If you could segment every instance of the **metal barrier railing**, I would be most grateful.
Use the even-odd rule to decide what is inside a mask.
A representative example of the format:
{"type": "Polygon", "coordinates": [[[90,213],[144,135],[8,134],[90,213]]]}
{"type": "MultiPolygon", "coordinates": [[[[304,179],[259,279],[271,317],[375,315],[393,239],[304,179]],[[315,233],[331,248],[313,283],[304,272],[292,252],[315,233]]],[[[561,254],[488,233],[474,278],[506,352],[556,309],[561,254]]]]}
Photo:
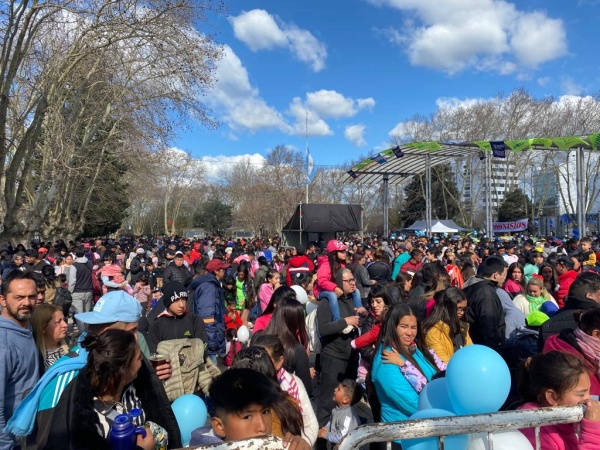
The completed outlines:
{"type": "MultiPolygon", "coordinates": [[[[443,449],[445,436],[479,433],[488,433],[488,438],[493,444],[493,432],[498,431],[522,428],[536,428],[536,448],[540,450],[539,426],[580,422],[584,416],[585,406],[579,406],[545,408],[529,410],[507,411],[494,413],[412,420],[364,425],[359,427],[348,434],[336,448],[340,450],[352,450],[373,442],[390,442],[394,440],[434,437],[439,437],[439,448],[443,449]]],[[[192,447],[196,450],[283,450],[282,440],[272,437],[257,438],[208,446],[192,447]]]]}
{"type": "Polygon", "coordinates": [[[540,449],[539,426],[580,422],[584,415],[584,406],[579,406],[545,408],[529,410],[507,411],[494,413],[424,419],[366,425],[360,427],[350,432],[338,446],[337,450],[351,450],[372,442],[385,442],[403,439],[434,437],[439,437],[439,448],[443,449],[443,436],[459,435],[477,433],[488,433],[488,439],[492,439],[491,433],[497,431],[521,428],[536,428],[536,449],[540,449]]]}

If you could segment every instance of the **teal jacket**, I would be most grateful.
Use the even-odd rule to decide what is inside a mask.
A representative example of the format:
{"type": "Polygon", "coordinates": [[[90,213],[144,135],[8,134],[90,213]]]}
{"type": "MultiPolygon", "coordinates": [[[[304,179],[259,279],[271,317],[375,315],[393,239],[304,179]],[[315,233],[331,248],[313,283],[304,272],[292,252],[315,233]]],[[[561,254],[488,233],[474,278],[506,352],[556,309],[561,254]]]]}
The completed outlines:
{"type": "MultiPolygon", "coordinates": [[[[393,364],[384,364],[381,355],[382,350],[379,347],[374,358],[371,374],[372,378],[381,406],[381,422],[388,422],[406,420],[418,410],[418,401],[419,395],[415,389],[409,382],[401,372],[399,367],[393,364]]],[[[413,356],[418,365],[423,369],[426,379],[430,381],[436,370],[418,349],[417,349],[413,356]]]]}

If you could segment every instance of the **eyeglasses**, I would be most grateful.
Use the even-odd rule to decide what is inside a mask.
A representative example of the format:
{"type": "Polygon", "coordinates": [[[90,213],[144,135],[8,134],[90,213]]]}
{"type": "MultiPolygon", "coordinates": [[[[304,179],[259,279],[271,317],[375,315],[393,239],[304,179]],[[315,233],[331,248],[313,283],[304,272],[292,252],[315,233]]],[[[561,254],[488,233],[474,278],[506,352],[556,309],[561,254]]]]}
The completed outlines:
{"type": "Polygon", "coordinates": [[[348,280],[343,279],[342,281],[347,282],[351,284],[356,283],[356,281],[353,277],[352,279],[346,279],[348,280]]]}
{"type": "Polygon", "coordinates": [[[464,314],[466,312],[467,308],[465,307],[458,307],[457,309],[457,313],[460,314],[464,314]]]}

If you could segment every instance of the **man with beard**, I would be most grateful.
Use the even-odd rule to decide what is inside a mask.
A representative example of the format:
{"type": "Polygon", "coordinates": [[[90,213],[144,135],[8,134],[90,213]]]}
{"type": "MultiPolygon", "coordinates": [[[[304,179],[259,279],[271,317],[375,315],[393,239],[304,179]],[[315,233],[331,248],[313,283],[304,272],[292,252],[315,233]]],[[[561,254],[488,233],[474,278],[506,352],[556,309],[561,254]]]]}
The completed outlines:
{"type": "Polygon", "coordinates": [[[0,450],[20,448],[16,439],[2,430],[27,392],[34,387],[40,375],[39,360],[29,321],[37,299],[37,291],[35,277],[32,272],[14,270],[7,277],[2,287],[2,294],[0,298],[2,309],[0,316],[0,378],[0,450]]]}

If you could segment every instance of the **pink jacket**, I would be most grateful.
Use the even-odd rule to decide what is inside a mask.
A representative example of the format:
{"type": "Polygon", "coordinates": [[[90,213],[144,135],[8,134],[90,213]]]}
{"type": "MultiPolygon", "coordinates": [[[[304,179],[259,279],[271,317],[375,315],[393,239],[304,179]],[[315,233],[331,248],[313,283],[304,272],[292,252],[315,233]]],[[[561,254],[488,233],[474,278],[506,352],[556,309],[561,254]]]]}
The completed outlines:
{"type": "MultiPolygon", "coordinates": [[[[318,264],[317,275],[317,280],[314,285],[313,292],[317,299],[321,291],[328,291],[333,292],[339,286],[333,281],[331,281],[332,277],[328,256],[324,255],[325,256],[319,256],[317,260],[318,264]]],[[[340,266],[341,268],[345,268],[345,264],[341,263],[340,266]]]]}
{"type": "Polygon", "coordinates": [[[552,335],[545,341],[542,353],[546,353],[554,350],[572,354],[582,360],[586,365],[589,371],[590,381],[590,395],[600,395],[600,380],[594,372],[582,353],[581,353],[574,347],[564,340],[559,337],[559,335],[552,335]]]}
{"type": "MultiPolygon", "coordinates": [[[[540,430],[541,450],[595,450],[600,448],[600,422],[583,419],[581,423],[581,433],[579,439],[576,433],[577,424],[563,424],[543,426],[540,430]]],[[[535,449],[535,428],[525,428],[519,430],[525,435],[535,449]]],[[[518,408],[521,409],[535,409],[540,408],[540,405],[533,403],[527,403],[518,408]]]]}
{"type": "Polygon", "coordinates": [[[269,303],[274,292],[274,288],[269,282],[265,282],[260,286],[259,290],[258,295],[260,306],[261,311],[265,311],[269,303]]]}

